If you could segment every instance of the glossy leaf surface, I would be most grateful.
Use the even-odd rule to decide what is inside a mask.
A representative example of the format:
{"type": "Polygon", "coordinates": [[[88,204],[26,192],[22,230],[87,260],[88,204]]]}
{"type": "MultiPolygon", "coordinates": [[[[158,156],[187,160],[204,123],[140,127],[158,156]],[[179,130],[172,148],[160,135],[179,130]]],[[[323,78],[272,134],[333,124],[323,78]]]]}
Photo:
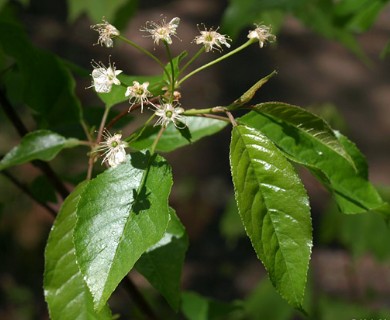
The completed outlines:
{"type": "Polygon", "coordinates": [[[13,166],[29,162],[33,160],[41,160],[48,161],[53,159],[62,149],[78,145],[78,140],[74,139],[67,139],[60,135],[47,130],[38,130],[25,135],[18,146],[16,146],[9,152],[5,156],[0,162],[0,170],[13,166]]]}
{"type": "Polygon", "coordinates": [[[302,135],[308,136],[315,141],[315,143],[322,145],[334,151],[351,163],[352,167],[355,165],[351,158],[337,138],[334,132],[324,120],[312,113],[300,107],[280,102],[268,102],[256,105],[253,110],[264,115],[269,116],[276,121],[281,121],[293,127],[302,135]]]}
{"type": "Polygon", "coordinates": [[[299,178],[291,165],[271,141],[255,129],[239,125],[233,128],[230,155],[231,167],[236,199],[243,224],[257,254],[267,270],[273,284],[282,296],[293,306],[299,309],[302,305],[312,244],[312,232],[309,203],[306,192],[299,178]]]}
{"type": "Polygon", "coordinates": [[[100,310],[124,276],[129,272],[142,254],[162,238],[166,230],[170,218],[169,214],[168,199],[172,183],[171,170],[165,160],[159,156],[151,156],[147,153],[133,153],[128,161],[114,168],[109,169],[89,182],[81,196],[77,210],[78,219],[74,233],[74,237],[77,259],[81,271],[94,299],[95,307],[100,310]]]}
{"type": "Polygon", "coordinates": [[[76,188],[68,197],[63,204],[50,233],[45,252],[45,266],[44,281],[45,297],[48,304],[51,319],[74,320],[111,319],[110,309],[106,306],[99,312],[95,312],[92,296],[85,282],[76,262],[76,257],[73,242],[73,233],[77,218],[76,211],[80,196],[87,184],[83,183],[76,188]]]}
{"type": "Polygon", "coordinates": [[[341,211],[345,213],[359,213],[378,208],[384,204],[376,190],[367,180],[364,158],[357,149],[351,142],[347,142],[345,137],[340,139],[340,142],[352,161],[349,161],[338,152],[311,135],[304,132],[295,126],[283,121],[277,121],[270,117],[259,112],[251,112],[237,120],[241,123],[254,128],[260,131],[270,139],[292,160],[305,166],[333,193],[341,211]]]}

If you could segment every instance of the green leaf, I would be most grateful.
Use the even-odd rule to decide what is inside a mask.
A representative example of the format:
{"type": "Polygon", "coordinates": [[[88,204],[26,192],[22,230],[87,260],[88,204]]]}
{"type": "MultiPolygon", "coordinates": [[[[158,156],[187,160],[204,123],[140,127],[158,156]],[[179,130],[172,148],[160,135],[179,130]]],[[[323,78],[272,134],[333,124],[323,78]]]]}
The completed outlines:
{"type": "Polygon", "coordinates": [[[88,184],[81,196],[77,210],[78,219],[74,233],[74,237],[77,259],[81,271],[94,299],[95,309],[100,310],[124,276],[129,272],[142,254],[162,238],[167,228],[170,217],[169,215],[168,198],[172,184],[171,169],[162,157],[141,152],[132,154],[128,161],[99,175],[88,184]]]}
{"type": "Polygon", "coordinates": [[[299,178],[291,165],[272,142],[255,129],[243,126],[237,126],[233,128],[230,155],[231,168],[236,198],[240,215],[247,233],[259,258],[263,263],[269,274],[271,281],[283,298],[296,308],[301,310],[312,244],[312,232],[309,203],[306,192],[299,178]]]}
{"type": "Polygon", "coordinates": [[[80,195],[89,183],[82,183],[67,197],[62,206],[49,235],[45,252],[45,264],[44,283],[45,297],[48,304],[51,319],[61,319],[66,320],[81,319],[111,319],[110,310],[106,304],[100,312],[95,312],[92,297],[85,283],[77,265],[75,251],[73,243],[73,233],[77,218],[76,213],[77,205],[80,199],[80,195]]]}
{"type": "Polygon", "coordinates": [[[206,298],[196,293],[192,292],[184,292],[182,296],[182,311],[188,320],[209,320],[226,319],[231,313],[235,311],[241,307],[238,303],[226,303],[206,298]]]}
{"type": "Polygon", "coordinates": [[[121,82],[122,85],[113,85],[111,91],[108,93],[98,93],[99,98],[104,102],[107,107],[111,107],[119,103],[130,100],[125,95],[127,88],[127,86],[133,86],[133,81],[137,81],[141,83],[145,82],[149,82],[148,90],[155,96],[159,95],[162,91],[161,88],[165,85],[162,81],[163,77],[161,76],[130,76],[121,74],[117,77],[121,82]]]}
{"type": "Polygon", "coordinates": [[[184,228],[173,209],[170,209],[170,215],[171,219],[164,235],[160,241],[144,253],[138,261],[135,266],[138,271],[163,295],[173,309],[177,312],[179,308],[181,295],[180,286],[181,274],[185,256],[188,245],[188,238],[184,228]]]}
{"type": "Polygon", "coordinates": [[[269,102],[256,105],[253,109],[254,111],[271,117],[277,121],[281,121],[293,127],[303,135],[308,136],[320,144],[334,151],[351,163],[352,167],[355,165],[350,156],[345,150],[343,146],[339,141],[333,131],[323,119],[308,111],[300,107],[284,103],[276,102],[269,102]]]}
{"type": "MultiPolygon", "coordinates": [[[[204,137],[212,135],[223,129],[227,124],[227,122],[213,119],[198,117],[186,117],[185,122],[187,126],[183,129],[178,129],[174,126],[172,124],[167,127],[157,145],[156,151],[169,152],[197,141],[204,137]]],[[[150,148],[157,136],[160,127],[147,126],[144,131],[140,130],[134,134],[136,135],[140,134],[138,138],[134,141],[130,142],[130,147],[138,150],[150,148]]]]}
{"type": "Polygon", "coordinates": [[[368,167],[366,159],[364,156],[357,147],[356,144],[349,140],[348,138],[337,131],[335,131],[335,135],[346,151],[350,156],[350,157],[354,163],[354,167],[356,168],[357,172],[358,175],[365,179],[368,179],[368,167]]]}
{"type": "Polygon", "coordinates": [[[316,176],[319,181],[333,193],[341,211],[345,213],[359,213],[378,208],[383,205],[383,201],[373,186],[367,181],[362,156],[357,156],[356,146],[354,148],[352,143],[346,142],[344,138],[340,138],[340,142],[346,152],[350,153],[349,156],[353,163],[349,161],[333,148],[331,148],[320,141],[317,138],[286,122],[278,121],[266,115],[256,112],[251,112],[237,120],[238,122],[252,127],[261,132],[274,142],[291,160],[303,165],[309,169],[316,176]]]}
{"type": "Polygon", "coordinates": [[[22,139],[19,145],[15,147],[9,152],[5,156],[0,162],[0,170],[2,170],[12,166],[18,165],[29,162],[33,160],[41,160],[48,161],[53,159],[62,149],[66,148],[73,147],[79,144],[78,140],[71,138],[67,139],[62,136],[47,130],[38,130],[25,135],[22,139]]]}

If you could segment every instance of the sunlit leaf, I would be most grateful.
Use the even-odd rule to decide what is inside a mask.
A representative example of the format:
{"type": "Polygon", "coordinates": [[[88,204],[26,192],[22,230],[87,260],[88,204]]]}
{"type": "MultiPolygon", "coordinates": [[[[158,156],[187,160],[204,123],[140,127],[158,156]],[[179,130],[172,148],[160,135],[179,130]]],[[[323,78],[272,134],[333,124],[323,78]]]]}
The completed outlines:
{"type": "Polygon", "coordinates": [[[283,298],[296,308],[301,309],[302,305],[312,244],[312,232],[309,203],[306,192],[299,178],[291,165],[271,141],[255,129],[239,125],[233,128],[230,155],[231,167],[236,199],[243,224],[255,250],[259,258],[263,263],[269,274],[271,281],[283,298]]]}
{"type": "Polygon", "coordinates": [[[80,195],[88,183],[83,183],[76,188],[68,197],[63,204],[50,233],[45,252],[45,266],[44,281],[45,297],[48,304],[51,319],[73,320],[111,319],[110,309],[105,305],[99,313],[95,311],[91,294],[77,265],[75,251],[73,243],[73,233],[77,218],[76,210],[80,195]]]}
{"type": "Polygon", "coordinates": [[[251,112],[244,116],[238,119],[239,123],[245,124],[260,131],[270,139],[292,160],[307,167],[318,179],[322,183],[333,193],[341,211],[345,213],[358,213],[376,209],[384,204],[376,189],[367,181],[364,167],[367,165],[362,163],[363,157],[358,155],[356,148],[351,142],[346,142],[345,138],[340,138],[340,142],[352,161],[352,163],[342,156],[332,148],[330,148],[314,137],[301,130],[294,125],[281,121],[276,121],[268,116],[257,112],[251,112]]]}
{"type": "Polygon", "coordinates": [[[69,139],[50,131],[46,130],[39,130],[30,133],[24,136],[19,144],[6,154],[4,158],[0,162],[0,170],[2,170],[12,166],[23,164],[37,159],[47,161],[52,160],[62,149],[76,146],[79,144],[79,140],[71,138],[69,139]]]}
{"type": "Polygon", "coordinates": [[[342,156],[354,166],[354,163],[351,158],[337,138],[334,132],[324,120],[312,113],[300,107],[284,103],[276,102],[269,102],[256,105],[253,109],[256,112],[272,117],[276,122],[281,121],[297,129],[301,134],[309,136],[318,143],[332,150],[342,156]]]}
{"type": "Polygon", "coordinates": [[[162,157],[156,155],[152,156],[147,153],[133,153],[128,161],[99,175],[95,179],[91,180],[81,195],[77,210],[78,219],[74,234],[75,245],[78,264],[86,282],[93,296],[95,307],[100,310],[124,276],[129,272],[142,254],[162,238],[167,228],[170,217],[168,203],[168,197],[172,184],[171,169],[162,157]]]}

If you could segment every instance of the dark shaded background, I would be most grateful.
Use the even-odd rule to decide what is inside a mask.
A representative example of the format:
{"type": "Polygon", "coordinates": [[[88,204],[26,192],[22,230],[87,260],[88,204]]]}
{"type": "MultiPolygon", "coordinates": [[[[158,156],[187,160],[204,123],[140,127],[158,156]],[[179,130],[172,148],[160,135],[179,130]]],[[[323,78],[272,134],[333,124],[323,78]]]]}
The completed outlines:
{"type": "MultiPolygon", "coordinates": [[[[307,29],[296,18],[288,17],[278,35],[277,43],[261,50],[255,45],[226,61],[191,78],[182,88],[182,104],[184,108],[203,108],[226,104],[235,99],[255,82],[275,69],[279,72],[255,97],[258,102],[276,100],[310,108],[326,117],[330,122],[353,140],[367,157],[373,184],[390,186],[389,148],[390,144],[390,58],[380,60],[379,55],[390,35],[390,7],[380,15],[372,29],[358,38],[372,63],[368,66],[340,44],[323,38],[307,29]]],[[[229,170],[228,155],[230,136],[229,129],[214,136],[166,155],[173,168],[175,184],[170,201],[185,225],[190,237],[190,245],[183,277],[183,288],[226,301],[243,298],[249,293],[264,274],[264,270],[246,238],[240,238],[229,245],[221,235],[220,220],[232,196],[233,190],[229,170]]],[[[30,201],[6,180],[0,176],[0,205],[7,198],[8,206],[3,208],[0,221],[2,262],[0,268],[0,319],[43,319],[47,318],[42,289],[43,249],[52,221],[45,211],[30,201]]],[[[96,22],[83,15],[70,25],[66,21],[66,5],[64,1],[34,0],[21,16],[33,43],[89,70],[91,59],[107,61],[110,53],[118,68],[129,74],[153,74],[161,71],[151,61],[131,48],[117,42],[115,48],[109,50],[93,45],[98,35],[88,27],[96,22]]],[[[317,232],[321,216],[328,205],[330,195],[305,172],[301,172],[310,196],[313,215],[315,242],[311,269],[318,289],[336,296],[359,297],[359,292],[364,292],[366,286],[380,294],[379,304],[390,299],[390,281],[389,264],[378,264],[368,255],[360,259],[356,281],[352,286],[346,272],[352,258],[337,243],[330,247],[317,246],[317,232]]],[[[178,53],[185,49],[192,53],[197,50],[196,44],[189,44],[197,34],[197,24],[204,23],[209,26],[218,26],[227,5],[226,1],[158,1],[140,1],[139,10],[122,33],[157,54],[161,51],[154,47],[150,38],[143,37],[139,29],[148,20],[158,20],[161,14],[170,18],[177,16],[182,18],[178,32],[180,40],[174,39],[173,51],[178,53]]],[[[10,125],[0,119],[0,150],[3,154],[18,141],[10,125]]],[[[84,105],[101,105],[93,91],[84,89],[91,83],[89,79],[78,77],[77,93],[84,105]]],[[[61,172],[69,170],[82,174],[82,164],[69,168],[67,159],[75,156],[70,150],[64,160],[56,159],[52,165],[61,172]]],[[[19,176],[31,181],[38,174],[31,166],[23,166],[16,171],[19,176]]],[[[112,303],[126,315],[121,304],[129,304],[120,288],[112,303]]],[[[134,273],[133,280],[142,287],[149,287],[141,277],[134,273]]],[[[27,110],[23,110],[26,123],[33,129],[33,121],[27,110]]],[[[217,57],[219,53],[211,53],[198,60],[199,64],[210,60],[210,56],[217,57]]],[[[246,40],[247,31],[243,31],[234,43],[238,44],[246,40]]],[[[129,134],[132,130],[131,126],[123,129],[129,134]]],[[[129,107],[123,104],[118,110],[129,107]]]]}

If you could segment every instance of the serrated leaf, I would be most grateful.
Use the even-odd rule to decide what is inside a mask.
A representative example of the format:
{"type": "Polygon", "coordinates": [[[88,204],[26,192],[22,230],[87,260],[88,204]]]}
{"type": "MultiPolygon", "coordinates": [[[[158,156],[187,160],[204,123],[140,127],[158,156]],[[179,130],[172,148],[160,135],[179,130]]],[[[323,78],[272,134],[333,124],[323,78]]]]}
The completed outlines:
{"type": "Polygon", "coordinates": [[[92,297],[85,283],[77,265],[75,251],[73,243],[73,233],[77,218],[76,214],[76,210],[80,195],[88,183],[81,183],[65,200],[55,221],[49,236],[45,252],[45,265],[44,282],[45,298],[47,302],[51,319],[74,320],[111,319],[111,313],[107,305],[99,312],[95,311],[92,297]]]}
{"type": "Polygon", "coordinates": [[[301,309],[302,305],[312,244],[312,231],[310,213],[307,194],[299,178],[291,165],[272,142],[255,129],[243,126],[237,126],[233,128],[230,155],[231,168],[236,198],[240,215],[247,233],[259,258],[263,263],[269,274],[271,281],[283,298],[296,308],[301,309]]]}
{"type": "Polygon", "coordinates": [[[337,138],[334,132],[324,120],[312,113],[300,107],[280,102],[269,102],[256,105],[253,109],[254,111],[271,117],[277,121],[282,121],[292,126],[303,134],[309,136],[318,143],[321,144],[337,153],[351,163],[352,167],[355,165],[351,158],[337,138]]]}
{"type": "MultiPolygon", "coordinates": [[[[215,134],[227,126],[227,122],[213,119],[198,117],[186,117],[185,119],[186,127],[182,129],[178,129],[172,124],[167,127],[157,145],[156,150],[163,152],[169,152],[197,141],[204,137],[215,134]]],[[[130,147],[139,150],[151,147],[157,136],[159,130],[159,127],[148,126],[135,141],[130,142],[130,147]]],[[[134,134],[137,135],[138,131],[134,134]]]]}
{"type": "Polygon", "coordinates": [[[19,145],[15,146],[10,152],[8,152],[0,162],[0,170],[2,170],[12,166],[18,165],[29,162],[33,160],[41,160],[48,161],[53,159],[62,149],[75,146],[79,143],[77,139],[69,138],[69,139],[48,130],[38,130],[25,135],[22,139],[19,145]]]}
{"type": "Polygon", "coordinates": [[[100,310],[124,276],[130,271],[136,262],[144,252],[159,241],[165,233],[170,218],[169,213],[168,198],[172,184],[171,169],[162,157],[139,152],[133,154],[126,162],[106,171],[90,181],[81,196],[77,210],[78,219],[74,233],[74,237],[77,259],[81,271],[94,299],[95,309],[100,310]]]}
{"type": "Polygon", "coordinates": [[[185,255],[188,245],[188,238],[184,228],[172,207],[170,213],[171,219],[167,229],[162,239],[155,245],[147,250],[141,257],[136,264],[136,269],[163,295],[170,305],[176,312],[179,309],[181,296],[180,285],[181,276],[185,255]]]}
{"type": "Polygon", "coordinates": [[[375,209],[383,205],[383,201],[376,190],[367,180],[364,174],[364,166],[361,162],[363,158],[362,156],[357,157],[357,151],[352,151],[351,143],[344,143],[342,139],[340,140],[345,146],[344,151],[350,152],[349,156],[355,164],[353,165],[333,149],[328,147],[311,136],[304,133],[295,126],[285,122],[280,121],[278,122],[266,115],[254,112],[251,112],[237,120],[238,122],[254,128],[260,131],[275,143],[291,160],[303,165],[309,169],[318,179],[327,188],[333,193],[341,211],[345,213],[360,213],[375,209]]]}

